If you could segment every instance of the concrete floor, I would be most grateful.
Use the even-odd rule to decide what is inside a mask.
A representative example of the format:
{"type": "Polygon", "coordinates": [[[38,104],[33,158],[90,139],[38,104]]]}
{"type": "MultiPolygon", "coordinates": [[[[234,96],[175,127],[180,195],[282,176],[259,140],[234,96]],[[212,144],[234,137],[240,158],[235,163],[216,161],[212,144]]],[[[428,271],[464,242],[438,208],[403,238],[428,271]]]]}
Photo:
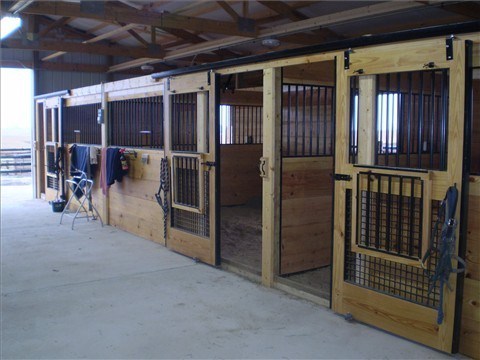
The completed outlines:
{"type": "Polygon", "coordinates": [[[46,202],[28,199],[32,194],[27,186],[2,186],[1,191],[1,264],[2,268],[1,289],[1,359],[22,358],[66,359],[79,358],[354,358],[447,358],[444,354],[357,323],[349,323],[325,308],[255,284],[233,274],[194,262],[159,245],[107,226],[102,229],[98,223],[78,224],[72,232],[68,224],[59,226],[59,214],[53,213],[46,202]]]}

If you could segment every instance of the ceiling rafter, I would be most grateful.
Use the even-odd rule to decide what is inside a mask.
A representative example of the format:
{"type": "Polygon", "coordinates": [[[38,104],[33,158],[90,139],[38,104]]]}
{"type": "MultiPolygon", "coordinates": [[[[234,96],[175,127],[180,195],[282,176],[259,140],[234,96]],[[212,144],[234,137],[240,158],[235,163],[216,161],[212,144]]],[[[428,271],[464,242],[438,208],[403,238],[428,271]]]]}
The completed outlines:
{"type": "MultiPolygon", "coordinates": [[[[309,18],[295,9],[291,8],[290,6],[285,3],[281,1],[258,1],[260,4],[273,10],[279,14],[295,22],[309,19],[309,18]]],[[[327,28],[322,28],[320,29],[314,29],[313,32],[316,36],[316,41],[322,41],[335,39],[339,39],[343,38],[334,32],[327,28]]]]}
{"type": "Polygon", "coordinates": [[[128,23],[137,23],[164,28],[186,29],[194,31],[208,32],[226,35],[255,37],[255,30],[251,31],[238,29],[237,24],[230,22],[197,18],[184,16],[168,13],[154,13],[147,11],[141,11],[134,9],[123,8],[109,2],[105,2],[105,11],[99,13],[82,11],[80,5],[75,3],[59,2],[35,2],[23,11],[29,14],[65,16],[77,17],[128,23]]]}
{"type": "Polygon", "coordinates": [[[38,51],[60,51],[76,53],[83,53],[118,56],[126,56],[134,58],[149,57],[158,59],[162,59],[164,56],[164,52],[158,49],[136,47],[134,48],[125,46],[121,46],[117,44],[112,45],[96,44],[72,42],[46,41],[23,41],[19,39],[7,39],[2,40],[1,47],[4,48],[20,49],[38,51]]]}
{"type": "Polygon", "coordinates": [[[236,22],[240,19],[240,15],[238,15],[236,11],[225,1],[217,1],[217,3],[232,19],[236,22]]]}
{"type": "MultiPolygon", "coordinates": [[[[352,21],[368,17],[408,11],[426,5],[416,2],[410,1],[406,2],[385,3],[381,3],[344,11],[333,14],[326,15],[299,21],[284,25],[275,26],[269,29],[260,30],[257,38],[265,38],[273,36],[282,37],[282,36],[296,34],[308,30],[313,30],[323,26],[352,21]]],[[[248,43],[252,39],[238,36],[230,37],[209,41],[191,46],[183,49],[172,51],[168,51],[162,60],[150,59],[143,59],[144,63],[148,63],[182,58],[197,53],[206,52],[241,44],[248,43]]],[[[124,70],[130,66],[139,66],[143,63],[137,59],[137,60],[119,64],[109,70],[110,71],[124,70]]]]}
{"type": "MultiPolygon", "coordinates": [[[[81,43],[85,44],[89,44],[101,41],[110,38],[110,37],[123,32],[133,29],[136,25],[137,24],[127,24],[129,25],[122,26],[98,36],[95,37],[84,41],[81,43]]],[[[69,51],[60,51],[42,58],[43,61],[51,60],[67,53],[69,51]]]]}
{"type": "Polygon", "coordinates": [[[74,19],[70,17],[62,17],[57,20],[53,22],[49,25],[40,31],[38,35],[41,37],[46,36],[48,33],[56,28],[60,28],[67,24],[74,19]]]}

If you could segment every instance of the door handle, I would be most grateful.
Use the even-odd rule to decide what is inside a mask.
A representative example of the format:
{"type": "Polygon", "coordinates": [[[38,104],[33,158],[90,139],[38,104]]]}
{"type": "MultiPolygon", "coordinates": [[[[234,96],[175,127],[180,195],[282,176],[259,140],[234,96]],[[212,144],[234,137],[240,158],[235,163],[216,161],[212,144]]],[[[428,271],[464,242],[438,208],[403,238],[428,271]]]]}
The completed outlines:
{"type": "Polygon", "coordinates": [[[265,157],[261,157],[259,163],[259,172],[260,177],[264,178],[268,178],[268,158],[265,157]]]}

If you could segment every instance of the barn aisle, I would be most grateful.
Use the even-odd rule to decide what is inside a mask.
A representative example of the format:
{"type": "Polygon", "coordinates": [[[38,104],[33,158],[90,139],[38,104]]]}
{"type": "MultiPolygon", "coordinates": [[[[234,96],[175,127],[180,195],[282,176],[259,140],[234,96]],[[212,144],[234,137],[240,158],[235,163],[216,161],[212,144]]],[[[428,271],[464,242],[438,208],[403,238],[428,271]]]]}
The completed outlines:
{"type": "Polygon", "coordinates": [[[4,184],[1,188],[1,271],[2,320],[1,359],[24,358],[254,358],[441,358],[447,356],[438,352],[360,324],[347,322],[327,309],[245,280],[233,274],[204,265],[170,251],[159,245],[108,226],[101,228],[100,223],[77,223],[73,232],[67,223],[59,226],[59,214],[53,213],[46,202],[32,199],[30,186],[12,186],[4,184]]]}

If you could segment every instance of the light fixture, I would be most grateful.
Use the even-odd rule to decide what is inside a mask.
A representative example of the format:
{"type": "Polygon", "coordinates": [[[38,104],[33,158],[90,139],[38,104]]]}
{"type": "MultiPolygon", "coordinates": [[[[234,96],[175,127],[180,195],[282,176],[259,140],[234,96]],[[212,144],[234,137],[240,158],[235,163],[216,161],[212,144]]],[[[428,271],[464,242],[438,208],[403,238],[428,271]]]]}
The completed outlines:
{"type": "Polygon", "coordinates": [[[143,72],[153,72],[154,68],[153,66],[149,64],[145,64],[140,67],[143,72]]]}
{"type": "Polygon", "coordinates": [[[0,20],[1,29],[0,32],[0,39],[4,39],[9,35],[19,28],[21,25],[21,19],[17,16],[15,16],[7,15],[0,20]]]}
{"type": "Polygon", "coordinates": [[[267,39],[263,39],[261,43],[262,45],[268,48],[274,48],[279,46],[280,45],[280,41],[278,39],[272,38],[265,38],[267,39]]]}

